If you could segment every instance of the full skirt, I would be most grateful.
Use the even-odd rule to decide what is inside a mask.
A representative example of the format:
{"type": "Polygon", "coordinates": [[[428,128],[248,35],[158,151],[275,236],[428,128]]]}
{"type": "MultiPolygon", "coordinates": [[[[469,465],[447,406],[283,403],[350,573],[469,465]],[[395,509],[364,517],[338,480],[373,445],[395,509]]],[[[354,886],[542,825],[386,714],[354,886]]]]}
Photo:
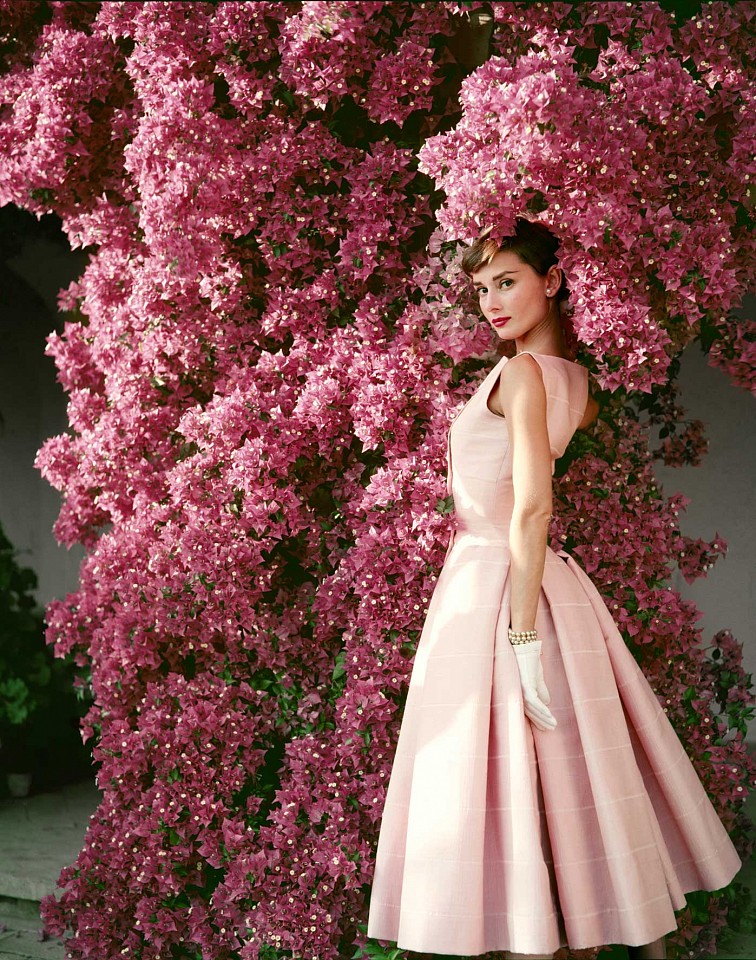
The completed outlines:
{"type": "Polygon", "coordinates": [[[382,819],[369,911],[368,937],[394,941],[402,948],[459,956],[503,950],[525,953],[553,953],[564,944],[576,949],[614,943],[633,945],[649,942],[677,928],[674,911],[685,907],[685,892],[719,889],[730,882],[742,864],[665,712],[627,646],[597,588],[572,556],[548,548],[536,619],[551,710],[559,723],[554,731],[540,731],[524,716],[517,661],[507,637],[510,580],[507,545],[462,535],[448,554],[430,603],[416,653],[382,819]]]}

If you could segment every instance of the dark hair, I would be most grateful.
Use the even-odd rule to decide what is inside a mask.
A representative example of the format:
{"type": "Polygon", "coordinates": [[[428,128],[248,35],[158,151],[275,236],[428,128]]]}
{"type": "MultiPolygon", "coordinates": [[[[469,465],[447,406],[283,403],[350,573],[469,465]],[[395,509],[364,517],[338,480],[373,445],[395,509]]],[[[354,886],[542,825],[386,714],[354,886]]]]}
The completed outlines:
{"type": "MultiPolygon", "coordinates": [[[[461,268],[468,277],[490,262],[499,251],[511,251],[542,276],[546,275],[550,266],[559,264],[556,251],[560,242],[543,223],[530,221],[522,217],[517,217],[514,235],[504,238],[500,243],[489,237],[492,228],[487,228],[466,250],[461,260],[461,268]]],[[[569,297],[569,290],[562,270],[561,283],[555,295],[558,302],[569,297]]]]}

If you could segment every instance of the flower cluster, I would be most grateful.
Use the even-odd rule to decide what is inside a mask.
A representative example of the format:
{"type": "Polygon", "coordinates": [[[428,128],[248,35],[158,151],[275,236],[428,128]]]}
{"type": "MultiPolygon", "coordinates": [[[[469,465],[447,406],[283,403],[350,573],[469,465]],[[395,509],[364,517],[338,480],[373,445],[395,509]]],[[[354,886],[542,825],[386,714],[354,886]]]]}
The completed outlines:
{"type": "MultiPolygon", "coordinates": [[[[103,797],[75,863],[62,871],[60,899],[45,898],[42,916],[75,960],[124,954],[151,960],[177,955],[230,960],[351,957],[365,942],[363,926],[377,834],[414,653],[454,516],[443,475],[448,421],[477,385],[492,350],[459,282],[458,245],[489,221],[502,236],[520,212],[544,220],[559,232],[580,356],[606,388],[601,423],[592,434],[579,431],[560,466],[553,535],[595,579],[743,854],[751,849],[741,801],[756,772],[742,745],[752,697],[737,641],[723,630],[704,648],[694,607],[664,585],[675,563],[689,580],[702,575],[727,545],[694,541],[679,530],[684,497],[665,497],[654,482],[648,430],[660,423],[666,462],[695,462],[706,450],[699,423],[680,430],[668,356],[698,334],[735,383],[753,386],[754,356],[746,322],[729,316],[753,267],[748,181],[753,161],[746,5],[709,4],[698,19],[680,24],[654,4],[494,4],[493,55],[471,74],[465,19],[483,4],[385,2],[49,3],[40,12],[13,0],[0,6],[4,59],[0,76],[0,201],[59,216],[71,244],[90,254],[83,275],[58,296],[65,321],[46,346],[69,398],[69,431],[45,441],[36,464],[64,498],[54,534],[87,547],[78,589],[47,609],[48,642],[83,668],[92,699],[81,732],[92,743],[103,797]]],[[[673,942],[688,955],[703,954],[743,905],[735,893],[693,902],[673,942]]]]}
{"type": "Polygon", "coordinates": [[[435,89],[441,80],[440,67],[451,59],[435,49],[443,37],[454,31],[444,4],[426,2],[397,4],[381,0],[366,0],[356,3],[345,0],[315,0],[304,4],[298,13],[288,18],[281,35],[281,78],[294,91],[323,110],[332,101],[351,97],[364,108],[370,120],[381,124],[389,120],[401,126],[413,111],[430,112],[435,89]]]}

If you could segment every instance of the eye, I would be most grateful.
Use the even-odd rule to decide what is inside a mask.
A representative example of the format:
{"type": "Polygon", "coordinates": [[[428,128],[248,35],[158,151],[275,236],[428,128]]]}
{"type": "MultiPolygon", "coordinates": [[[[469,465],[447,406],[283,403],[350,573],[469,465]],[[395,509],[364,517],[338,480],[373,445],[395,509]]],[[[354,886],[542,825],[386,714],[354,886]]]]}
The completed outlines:
{"type": "MultiPolygon", "coordinates": [[[[508,278],[503,278],[498,281],[498,289],[504,288],[504,284],[508,285],[513,283],[514,281],[508,278]]],[[[487,288],[483,286],[479,286],[475,288],[475,294],[479,297],[487,292],[487,288]]]]}

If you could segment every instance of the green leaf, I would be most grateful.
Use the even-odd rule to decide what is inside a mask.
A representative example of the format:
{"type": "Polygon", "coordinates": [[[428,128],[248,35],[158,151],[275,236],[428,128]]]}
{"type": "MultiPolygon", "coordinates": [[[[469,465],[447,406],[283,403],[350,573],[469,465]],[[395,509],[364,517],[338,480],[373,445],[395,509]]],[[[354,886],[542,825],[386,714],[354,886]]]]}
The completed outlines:
{"type": "Polygon", "coordinates": [[[336,662],[332,674],[332,680],[335,682],[345,675],[345,670],[346,670],[344,662],[345,651],[343,650],[339,652],[336,658],[336,662]]]}

